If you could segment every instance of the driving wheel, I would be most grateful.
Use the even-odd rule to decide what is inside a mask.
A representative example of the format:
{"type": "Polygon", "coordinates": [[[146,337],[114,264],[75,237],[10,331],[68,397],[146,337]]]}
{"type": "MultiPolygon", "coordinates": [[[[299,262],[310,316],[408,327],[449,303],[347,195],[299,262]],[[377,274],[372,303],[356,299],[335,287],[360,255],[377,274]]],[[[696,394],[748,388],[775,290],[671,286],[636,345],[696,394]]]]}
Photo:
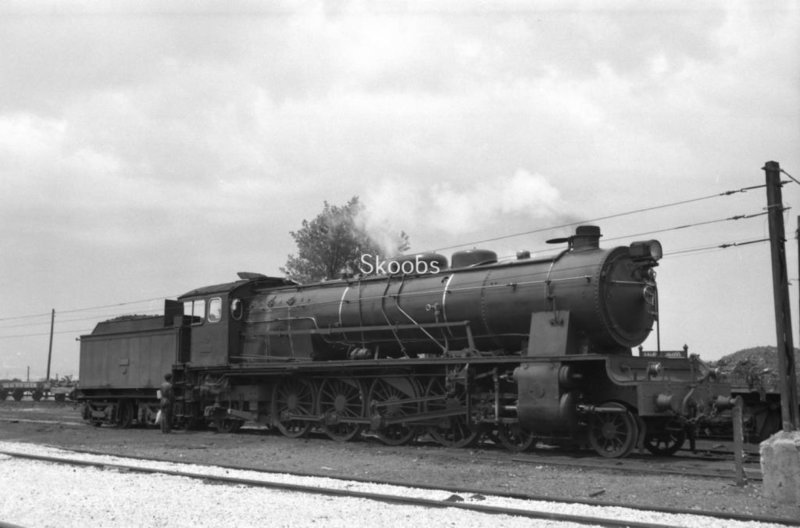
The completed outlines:
{"type": "MultiPolygon", "coordinates": [[[[417,398],[418,391],[414,382],[411,378],[377,378],[372,382],[369,392],[368,399],[370,407],[370,411],[385,419],[396,419],[419,413],[419,404],[413,400],[417,398]]],[[[376,432],[379,439],[387,445],[401,445],[410,441],[416,435],[415,427],[400,422],[380,426],[376,432]]]]}
{"type": "Polygon", "coordinates": [[[347,421],[348,419],[363,418],[365,406],[363,390],[358,380],[352,379],[327,379],[322,382],[319,390],[318,399],[319,411],[323,418],[323,431],[332,439],[338,441],[349,441],[359,434],[362,428],[361,424],[347,421]]]}
{"type": "Polygon", "coordinates": [[[305,435],[312,427],[312,421],[315,404],[314,398],[315,394],[314,388],[311,382],[303,379],[288,378],[281,381],[274,389],[272,401],[272,416],[273,422],[284,436],[295,438],[305,435]]]}

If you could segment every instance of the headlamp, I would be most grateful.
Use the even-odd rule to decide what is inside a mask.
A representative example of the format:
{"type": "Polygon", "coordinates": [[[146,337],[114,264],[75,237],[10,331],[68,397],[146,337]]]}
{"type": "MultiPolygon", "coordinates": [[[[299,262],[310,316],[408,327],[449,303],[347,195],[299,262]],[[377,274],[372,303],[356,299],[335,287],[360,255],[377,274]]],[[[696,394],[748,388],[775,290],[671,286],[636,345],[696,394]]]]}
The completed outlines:
{"type": "Polygon", "coordinates": [[[663,250],[661,244],[656,240],[649,240],[647,241],[642,241],[634,242],[631,244],[629,249],[631,258],[636,261],[643,260],[648,260],[657,261],[661,259],[663,255],[663,250]]]}

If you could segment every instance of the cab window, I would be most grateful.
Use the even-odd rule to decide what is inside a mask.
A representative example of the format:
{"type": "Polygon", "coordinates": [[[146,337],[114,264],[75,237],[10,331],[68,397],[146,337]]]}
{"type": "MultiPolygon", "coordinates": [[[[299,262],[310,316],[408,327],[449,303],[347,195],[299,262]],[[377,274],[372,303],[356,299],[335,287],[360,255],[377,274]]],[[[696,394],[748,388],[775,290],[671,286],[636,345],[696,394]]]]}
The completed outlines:
{"type": "Polygon", "coordinates": [[[243,311],[244,311],[243,304],[241,299],[235,298],[231,302],[230,310],[231,316],[234,320],[238,321],[242,319],[243,311]]]}
{"type": "Polygon", "coordinates": [[[222,316],[222,299],[218,297],[209,300],[208,310],[208,314],[207,319],[209,323],[216,323],[220,321],[222,316]]]}
{"type": "Polygon", "coordinates": [[[184,316],[190,317],[191,325],[197,325],[202,324],[205,318],[205,299],[200,299],[198,300],[184,302],[184,316]]]}

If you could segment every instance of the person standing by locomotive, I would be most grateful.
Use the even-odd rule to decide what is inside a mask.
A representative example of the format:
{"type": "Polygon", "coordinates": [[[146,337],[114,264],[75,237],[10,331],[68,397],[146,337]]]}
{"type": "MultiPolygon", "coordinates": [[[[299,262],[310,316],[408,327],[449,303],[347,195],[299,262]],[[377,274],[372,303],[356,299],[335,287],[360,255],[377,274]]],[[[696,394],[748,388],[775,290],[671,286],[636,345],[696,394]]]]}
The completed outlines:
{"type": "Polygon", "coordinates": [[[161,397],[160,401],[161,415],[160,424],[162,433],[170,433],[171,431],[174,397],[174,392],[172,382],[172,374],[167,372],[164,376],[164,381],[161,385],[161,397]]]}

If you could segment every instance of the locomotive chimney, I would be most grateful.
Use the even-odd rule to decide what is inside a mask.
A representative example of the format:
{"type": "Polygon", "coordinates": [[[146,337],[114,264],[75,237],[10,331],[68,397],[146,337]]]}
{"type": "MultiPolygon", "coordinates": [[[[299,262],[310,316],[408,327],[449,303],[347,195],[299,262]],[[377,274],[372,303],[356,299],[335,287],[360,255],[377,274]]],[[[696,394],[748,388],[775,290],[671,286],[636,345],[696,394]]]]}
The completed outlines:
{"type": "Polygon", "coordinates": [[[571,239],[571,250],[578,251],[599,248],[599,239],[602,235],[599,227],[591,225],[583,225],[576,228],[575,235],[571,239]]]}

